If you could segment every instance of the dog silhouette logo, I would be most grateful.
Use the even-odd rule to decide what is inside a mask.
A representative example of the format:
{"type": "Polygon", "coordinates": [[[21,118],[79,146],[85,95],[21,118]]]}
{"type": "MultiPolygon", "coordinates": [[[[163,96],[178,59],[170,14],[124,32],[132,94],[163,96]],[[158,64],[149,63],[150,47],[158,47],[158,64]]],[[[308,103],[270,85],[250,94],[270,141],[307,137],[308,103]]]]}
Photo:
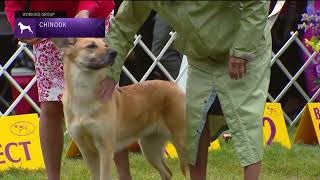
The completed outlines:
{"type": "Polygon", "coordinates": [[[19,22],[18,25],[20,29],[20,34],[21,34],[25,31],[23,30],[27,30],[33,34],[33,32],[30,25],[25,25],[21,23],[23,22],[19,22]]]}

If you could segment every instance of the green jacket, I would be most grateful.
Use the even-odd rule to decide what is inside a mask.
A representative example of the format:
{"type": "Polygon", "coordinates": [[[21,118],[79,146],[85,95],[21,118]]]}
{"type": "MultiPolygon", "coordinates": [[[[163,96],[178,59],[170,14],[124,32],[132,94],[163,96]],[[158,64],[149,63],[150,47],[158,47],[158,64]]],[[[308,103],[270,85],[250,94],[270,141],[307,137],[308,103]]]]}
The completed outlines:
{"type": "Polygon", "coordinates": [[[121,5],[115,18],[111,19],[109,31],[106,38],[109,46],[119,52],[114,65],[108,69],[108,75],[117,81],[119,80],[121,69],[127,54],[133,46],[133,39],[138,30],[147,18],[153,8],[163,19],[177,31],[178,35],[174,43],[175,48],[186,55],[195,58],[211,57],[217,60],[225,60],[230,55],[248,60],[252,60],[258,55],[263,52],[267,45],[265,29],[270,2],[266,1],[259,0],[255,1],[124,1],[121,5]]]}

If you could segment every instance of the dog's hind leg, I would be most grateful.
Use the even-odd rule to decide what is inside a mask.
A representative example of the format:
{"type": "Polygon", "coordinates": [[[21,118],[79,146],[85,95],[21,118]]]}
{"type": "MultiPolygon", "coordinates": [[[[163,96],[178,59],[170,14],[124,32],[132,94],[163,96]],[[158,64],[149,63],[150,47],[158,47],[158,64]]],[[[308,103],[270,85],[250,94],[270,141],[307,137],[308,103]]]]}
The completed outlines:
{"type": "Polygon", "coordinates": [[[162,180],[170,180],[172,176],[172,174],[170,170],[165,162],[163,154],[164,152],[164,147],[168,139],[164,136],[159,134],[151,134],[153,135],[148,135],[141,138],[139,141],[140,146],[143,154],[149,163],[156,169],[157,169],[160,174],[162,180]]]}
{"type": "Polygon", "coordinates": [[[188,163],[186,159],[185,145],[185,141],[184,136],[180,136],[176,135],[178,137],[175,137],[173,141],[173,145],[175,146],[178,156],[180,164],[180,168],[182,172],[183,175],[188,179],[190,179],[190,175],[188,163]]]}

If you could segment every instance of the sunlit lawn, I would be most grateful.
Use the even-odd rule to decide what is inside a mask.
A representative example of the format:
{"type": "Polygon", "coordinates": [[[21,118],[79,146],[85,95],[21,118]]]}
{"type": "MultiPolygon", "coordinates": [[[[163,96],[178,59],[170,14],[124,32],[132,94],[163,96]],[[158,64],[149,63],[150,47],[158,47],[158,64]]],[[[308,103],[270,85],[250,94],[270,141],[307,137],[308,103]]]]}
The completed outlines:
{"type": "MultiPolygon", "coordinates": [[[[320,180],[320,146],[302,145],[293,145],[292,150],[288,150],[275,143],[274,145],[265,148],[265,154],[263,164],[263,169],[261,179],[268,179],[272,180],[285,179],[290,179],[320,180]]],[[[231,143],[221,142],[221,146],[220,150],[210,152],[208,163],[208,180],[242,179],[242,170],[236,157],[235,156],[231,143]]],[[[146,162],[141,154],[137,153],[130,153],[130,163],[132,176],[134,180],[149,180],[160,179],[158,173],[146,162]]],[[[90,175],[82,159],[81,158],[69,159],[64,158],[62,166],[62,179],[69,180],[82,180],[90,179],[90,175]]],[[[45,174],[43,170],[36,171],[32,171],[16,169],[12,169],[8,171],[0,173],[0,179],[9,180],[22,180],[45,179],[45,174]]],[[[175,159],[169,159],[168,163],[174,174],[173,179],[180,180],[183,178],[178,167],[178,161],[175,159]]],[[[294,131],[290,129],[290,136],[292,137],[294,131]]],[[[114,179],[116,179],[116,173],[114,170],[114,179]]],[[[70,139],[66,138],[66,145],[69,140],[70,139]]]]}

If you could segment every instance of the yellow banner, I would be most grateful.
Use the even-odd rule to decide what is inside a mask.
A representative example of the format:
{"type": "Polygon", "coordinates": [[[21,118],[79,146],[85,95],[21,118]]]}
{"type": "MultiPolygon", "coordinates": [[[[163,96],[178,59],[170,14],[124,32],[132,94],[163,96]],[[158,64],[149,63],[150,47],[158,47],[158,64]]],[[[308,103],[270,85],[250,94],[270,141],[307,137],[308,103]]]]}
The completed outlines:
{"type": "Polygon", "coordinates": [[[289,149],[291,149],[291,145],[286,125],[283,114],[282,108],[280,103],[266,103],[264,112],[263,123],[264,145],[269,145],[273,143],[271,142],[277,142],[289,149]]]}
{"type": "Polygon", "coordinates": [[[294,143],[314,144],[320,144],[320,103],[308,103],[306,106],[301,119],[295,135],[294,143]]]}
{"type": "Polygon", "coordinates": [[[39,120],[37,114],[29,114],[25,115],[9,116],[0,117],[0,166],[0,170],[5,170],[11,167],[21,168],[28,169],[37,169],[44,168],[44,166],[40,144],[39,133],[39,120]]]}
{"type": "Polygon", "coordinates": [[[68,151],[67,149],[66,156],[68,158],[73,158],[79,156],[81,156],[81,154],[77,146],[74,141],[71,141],[69,144],[68,151]]]}
{"type": "MultiPolygon", "coordinates": [[[[165,157],[168,158],[176,158],[178,157],[177,154],[176,150],[173,144],[169,143],[168,143],[165,149],[165,157]]],[[[220,149],[220,144],[218,139],[214,141],[213,141],[210,145],[208,150],[210,151],[220,149]]]]}
{"type": "MultiPolygon", "coordinates": [[[[66,156],[67,158],[71,158],[79,156],[81,156],[81,154],[76,144],[72,141],[71,142],[67,151],[66,156]]],[[[169,143],[166,145],[165,152],[165,157],[170,158],[177,158],[177,153],[175,148],[173,144],[169,143]]],[[[219,140],[215,140],[210,144],[209,151],[215,150],[220,148],[219,140]]]]}

